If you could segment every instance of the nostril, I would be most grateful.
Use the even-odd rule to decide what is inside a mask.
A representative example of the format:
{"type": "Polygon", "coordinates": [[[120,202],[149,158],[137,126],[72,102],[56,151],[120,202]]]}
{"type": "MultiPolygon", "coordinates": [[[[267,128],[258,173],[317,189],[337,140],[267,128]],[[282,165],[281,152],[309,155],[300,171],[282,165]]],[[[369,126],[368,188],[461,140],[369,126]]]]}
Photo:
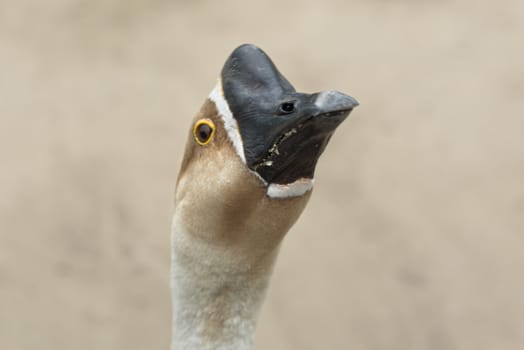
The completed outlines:
{"type": "Polygon", "coordinates": [[[295,109],[295,103],[293,102],[285,102],[280,105],[280,111],[285,114],[287,114],[292,113],[295,109]]]}

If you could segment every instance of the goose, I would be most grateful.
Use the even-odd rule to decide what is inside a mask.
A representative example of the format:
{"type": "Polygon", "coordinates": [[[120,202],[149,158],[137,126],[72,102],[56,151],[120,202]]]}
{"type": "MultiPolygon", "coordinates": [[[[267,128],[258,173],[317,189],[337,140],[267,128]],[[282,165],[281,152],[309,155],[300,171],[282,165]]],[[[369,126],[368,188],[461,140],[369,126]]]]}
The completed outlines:
{"type": "Polygon", "coordinates": [[[316,164],[335,130],[358,104],[354,98],[337,91],[325,91],[311,94],[298,92],[278,70],[266,53],[254,45],[244,44],[234,50],[224,64],[216,85],[192,121],[176,185],[175,202],[171,239],[171,277],[173,312],[171,349],[226,349],[245,350],[252,349],[257,318],[283,238],[301,214],[311,195],[316,164]]]}

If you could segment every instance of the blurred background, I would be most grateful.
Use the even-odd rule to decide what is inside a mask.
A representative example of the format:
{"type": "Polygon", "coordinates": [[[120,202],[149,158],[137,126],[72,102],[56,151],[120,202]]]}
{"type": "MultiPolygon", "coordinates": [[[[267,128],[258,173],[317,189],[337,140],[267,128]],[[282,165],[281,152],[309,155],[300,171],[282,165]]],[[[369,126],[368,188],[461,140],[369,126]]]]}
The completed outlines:
{"type": "Polygon", "coordinates": [[[225,58],[239,44],[249,42],[261,46],[298,90],[309,92],[335,88],[355,96],[362,104],[338,130],[318,166],[315,192],[306,211],[285,240],[255,337],[258,349],[518,350],[524,348],[524,4],[521,0],[369,1],[270,1],[251,3],[241,1],[93,0],[0,1],[0,349],[167,349],[170,335],[169,240],[173,192],[189,123],[214,85],[225,58]]]}

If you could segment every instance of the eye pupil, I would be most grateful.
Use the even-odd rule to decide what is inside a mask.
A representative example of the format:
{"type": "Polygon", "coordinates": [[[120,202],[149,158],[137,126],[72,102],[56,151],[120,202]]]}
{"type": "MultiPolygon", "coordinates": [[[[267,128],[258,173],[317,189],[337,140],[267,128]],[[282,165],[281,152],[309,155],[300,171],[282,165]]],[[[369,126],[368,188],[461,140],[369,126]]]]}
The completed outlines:
{"type": "Polygon", "coordinates": [[[201,142],[204,142],[208,140],[211,134],[212,130],[210,126],[206,124],[201,124],[198,128],[197,133],[198,137],[201,142]]]}
{"type": "Polygon", "coordinates": [[[280,109],[282,112],[287,113],[291,113],[294,111],[295,107],[294,102],[285,102],[281,104],[280,109]]]}

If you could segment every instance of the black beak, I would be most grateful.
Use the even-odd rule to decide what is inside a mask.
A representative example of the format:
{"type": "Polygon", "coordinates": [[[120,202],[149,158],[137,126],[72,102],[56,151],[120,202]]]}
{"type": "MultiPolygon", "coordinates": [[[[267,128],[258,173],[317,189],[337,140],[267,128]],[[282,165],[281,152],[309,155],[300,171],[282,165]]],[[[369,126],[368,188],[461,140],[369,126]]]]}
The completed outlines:
{"type": "Polygon", "coordinates": [[[349,114],[358,104],[354,98],[337,91],[327,91],[311,95],[314,102],[312,106],[304,106],[305,113],[298,117],[291,119],[281,131],[263,157],[251,167],[269,183],[284,184],[289,184],[301,178],[313,178],[317,162],[327,145],[336,128],[344,121],[349,114]]]}
{"type": "Polygon", "coordinates": [[[301,178],[313,178],[316,164],[335,130],[340,124],[358,104],[354,98],[337,91],[325,91],[313,94],[299,93],[292,86],[281,74],[267,55],[260,49],[252,45],[242,45],[233,52],[224,65],[221,76],[224,96],[239,126],[247,166],[261,176],[267,183],[286,184],[291,183],[301,178]]]}

